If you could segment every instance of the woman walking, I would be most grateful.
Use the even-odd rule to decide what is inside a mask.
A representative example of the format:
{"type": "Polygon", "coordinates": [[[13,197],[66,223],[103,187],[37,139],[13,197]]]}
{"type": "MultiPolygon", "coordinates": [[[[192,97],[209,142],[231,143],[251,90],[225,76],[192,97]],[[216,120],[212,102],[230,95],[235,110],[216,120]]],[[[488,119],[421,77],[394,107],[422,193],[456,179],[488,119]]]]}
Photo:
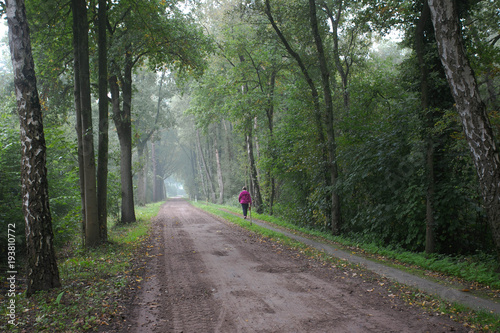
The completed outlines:
{"type": "Polygon", "coordinates": [[[244,186],[242,189],[241,193],[239,195],[239,202],[242,206],[243,213],[244,217],[244,219],[247,219],[247,214],[249,207],[251,210],[251,204],[252,202],[250,194],[247,190],[248,189],[244,186]]]}

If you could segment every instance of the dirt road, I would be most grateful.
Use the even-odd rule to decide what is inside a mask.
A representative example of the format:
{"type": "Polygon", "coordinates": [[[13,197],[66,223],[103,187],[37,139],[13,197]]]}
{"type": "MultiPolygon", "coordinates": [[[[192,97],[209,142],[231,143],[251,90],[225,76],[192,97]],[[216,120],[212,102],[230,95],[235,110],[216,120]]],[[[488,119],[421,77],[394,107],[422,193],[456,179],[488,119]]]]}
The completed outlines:
{"type": "Polygon", "coordinates": [[[407,332],[467,332],[467,329],[445,317],[426,314],[421,309],[406,305],[387,288],[388,284],[367,272],[356,271],[323,263],[306,257],[294,250],[288,249],[233,225],[228,224],[194,208],[183,200],[170,200],[163,207],[154,222],[151,243],[148,247],[143,279],[137,286],[124,315],[110,332],[201,332],[407,332]]]}

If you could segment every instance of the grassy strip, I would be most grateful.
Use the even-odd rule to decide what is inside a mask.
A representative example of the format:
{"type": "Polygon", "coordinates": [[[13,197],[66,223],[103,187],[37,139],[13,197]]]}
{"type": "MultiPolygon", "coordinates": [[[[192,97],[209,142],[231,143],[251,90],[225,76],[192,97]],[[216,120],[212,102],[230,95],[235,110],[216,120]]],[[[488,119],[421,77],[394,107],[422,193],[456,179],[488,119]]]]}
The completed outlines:
{"type": "MultiPolygon", "coordinates": [[[[477,332],[500,332],[500,316],[484,311],[474,311],[460,304],[447,302],[437,297],[418,292],[416,289],[402,285],[397,283],[393,283],[391,289],[396,293],[410,305],[422,307],[428,312],[440,316],[446,316],[462,323],[466,326],[477,332]]],[[[287,237],[280,233],[272,231],[254,224],[250,225],[250,221],[242,219],[241,217],[228,212],[229,211],[234,213],[241,214],[240,210],[232,206],[225,206],[196,202],[192,202],[193,205],[221,218],[255,232],[263,235],[291,247],[300,249],[303,254],[331,262],[335,265],[342,262],[317,250],[311,248],[301,243],[287,237]]],[[[290,224],[268,215],[258,214],[251,212],[254,218],[274,224],[291,230],[300,232],[320,238],[324,240],[345,246],[352,246],[352,243],[339,237],[335,237],[327,234],[298,227],[290,224]]],[[[341,264],[342,268],[351,266],[345,264],[341,264]]],[[[424,256],[415,253],[415,257],[424,256]]],[[[356,247],[361,247],[357,243],[356,247]]]]}
{"type": "Polygon", "coordinates": [[[72,244],[58,263],[62,287],[44,292],[40,292],[27,299],[23,293],[16,296],[16,317],[17,327],[7,324],[7,315],[6,302],[2,302],[0,309],[2,315],[0,319],[0,331],[19,332],[29,331],[42,332],[79,332],[93,330],[102,325],[107,325],[120,310],[120,306],[118,300],[124,289],[133,278],[132,261],[139,250],[142,242],[147,236],[151,219],[158,214],[161,203],[136,208],[137,222],[132,224],[110,226],[108,234],[109,243],[90,250],[76,249],[79,244],[72,244]]]}

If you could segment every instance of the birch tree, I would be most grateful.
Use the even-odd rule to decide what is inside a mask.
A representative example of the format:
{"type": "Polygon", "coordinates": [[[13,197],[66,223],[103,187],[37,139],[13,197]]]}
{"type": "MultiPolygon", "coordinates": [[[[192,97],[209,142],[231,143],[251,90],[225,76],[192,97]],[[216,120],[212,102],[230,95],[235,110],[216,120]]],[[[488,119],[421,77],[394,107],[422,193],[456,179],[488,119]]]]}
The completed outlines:
{"type": "Polygon", "coordinates": [[[50,211],[46,163],[46,149],[41,108],[38,94],[27,19],[24,0],[7,0],[6,5],[9,30],[9,43],[14,74],[15,88],[20,124],[22,151],[22,180],[23,212],[25,218],[28,268],[27,273],[27,297],[35,292],[61,286],[60,282],[53,242],[52,220],[50,211]]]}
{"type": "Polygon", "coordinates": [[[466,54],[460,30],[460,23],[454,0],[429,0],[430,9],[440,56],[452,94],[455,100],[457,108],[478,175],[482,195],[498,257],[500,258],[500,160],[494,137],[493,131],[486,111],[486,107],[480,96],[477,81],[466,54]]]}

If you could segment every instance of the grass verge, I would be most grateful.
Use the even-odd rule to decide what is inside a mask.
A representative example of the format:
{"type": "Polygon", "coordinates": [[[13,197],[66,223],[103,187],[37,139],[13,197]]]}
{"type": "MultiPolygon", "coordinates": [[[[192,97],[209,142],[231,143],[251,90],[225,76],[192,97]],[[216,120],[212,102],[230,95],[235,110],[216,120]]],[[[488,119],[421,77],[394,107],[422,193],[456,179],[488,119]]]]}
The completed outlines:
{"type": "MultiPolygon", "coordinates": [[[[414,253],[381,248],[370,244],[363,244],[347,239],[330,235],[319,231],[298,227],[272,216],[252,212],[253,218],[279,226],[295,232],[301,233],[320,240],[342,249],[362,255],[411,272],[431,270],[443,275],[447,274],[447,279],[463,278],[463,274],[467,276],[469,282],[490,290],[499,287],[498,275],[493,270],[491,263],[481,266],[480,263],[471,263],[467,261],[452,260],[448,258],[428,257],[424,254],[414,253]],[[467,269],[466,274],[460,270],[466,269],[467,264],[471,265],[467,269]]],[[[500,332],[500,316],[486,311],[474,311],[462,305],[445,301],[439,298],[422,293],[412,288],[394,282],[391,288],[393,292],[413,306],[418,306],[437,316],[445,316],[460,322],[475,332],[500,332]]],[[[230,222],[296,249],[308,256],[338,264],[340,260],[327,255],[320,251],[311,248],[282,234],[259,226],[241,218],[241,212],[239,208],[232,206],[224,206],[202,202],[191,202],[194,206],[230,222]]],[[[342,263],[342,267],[350,266],[342,263]]],[[[442,280],[444,276],[440,276],[438,280],[442,280]]],[[[491,291],[498,295],[498,291],[491,291]]]]}
{"type": "Polygon", "coordinates": [[[124,289],[134,277],[132,263],[135,256],[139,251],[143,240],[147,237],[151,219],[158,214],[161,203],[157,203],[136,209],[137,222],[125,225],[111,225],[108,232],[109,243],[89,250],[81,249],[78,244],[71,244],[62,251],[58,251],[58,265],[62,287],[48,291],[40,292],[29,298],[25,297],[25,292],[18,293],[15,298],[16,310],[16,326],[8,324],[7,303],[2,301],[0,323],[0,331],[17,332],[74,332],[95,331],[100,326],[106,325],[120,312],[120,306],[118,300],[124,289]]]}

